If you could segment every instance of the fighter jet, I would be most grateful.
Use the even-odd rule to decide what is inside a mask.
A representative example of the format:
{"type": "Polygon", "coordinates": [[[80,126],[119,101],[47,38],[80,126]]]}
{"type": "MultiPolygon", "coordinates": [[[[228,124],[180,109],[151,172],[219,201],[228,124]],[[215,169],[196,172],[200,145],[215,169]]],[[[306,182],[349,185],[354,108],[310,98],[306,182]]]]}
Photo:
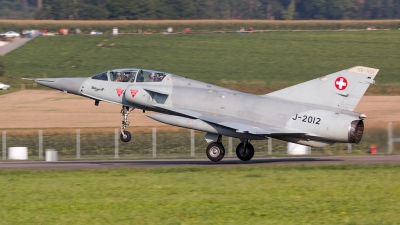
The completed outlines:
{"type": "Polygon", "coordinates": [[[125,129],[129,126],[128,115],[134,109],[157,112],[160,114],[148,114],[147,116],[160,122],[180,127],[206,132],[205,139],[209,144],[206,150],[206,155],[212,161],[217,162],[224,158],[225,149],[222,143],[222,136],[239,138],[241,142],[236,149],[236,154],[239,159],[245,161],[252,159],[254,152],[254,148],[250,141],[265,139],[269,137],[313,147],[321,147],[335,143],[360,143],[363,133],[365,115],[353,111],[370,84],[374,84],[374,79],[380,69],[357,66],[263,95],[254,95],[229,89],[160,71],[132,68],[126,68],[114,69],[100,73],[91,77],[79,78],[45,78],[33,79],[36,83],[65,92],[93,99],[96,106],[102,101],[121,105],[122,123],[120,130],[120,139],[124,142],[129,142],[131,138],[131,133],[125,129]]]}

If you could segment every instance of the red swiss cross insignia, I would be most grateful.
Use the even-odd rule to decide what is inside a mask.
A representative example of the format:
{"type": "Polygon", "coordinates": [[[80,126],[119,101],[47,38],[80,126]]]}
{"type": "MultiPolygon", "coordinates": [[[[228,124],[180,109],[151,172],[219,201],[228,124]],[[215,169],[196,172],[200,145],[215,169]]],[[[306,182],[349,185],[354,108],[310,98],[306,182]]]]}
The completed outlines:
{"type": "Polygon", "coordinates": [[[135,98],[136,93],[137,95],[138,90],[131,89],[130,91],[133,99],[134,96],[135,98]]]}
{"type": "Polygon", "coordinates": [[[335,84],[334,82],[336,88],[339,90],[343,90],[347,88],[348,84],[348,82],[346,78],[344,77],[338,77],[337,79],[336,77],[335,84]]]}
{"type": "Polygon", "coordinates": [[[122,89],[117,88],[116,91],[119,98],[124,92],[124,90],[122,89]]]}

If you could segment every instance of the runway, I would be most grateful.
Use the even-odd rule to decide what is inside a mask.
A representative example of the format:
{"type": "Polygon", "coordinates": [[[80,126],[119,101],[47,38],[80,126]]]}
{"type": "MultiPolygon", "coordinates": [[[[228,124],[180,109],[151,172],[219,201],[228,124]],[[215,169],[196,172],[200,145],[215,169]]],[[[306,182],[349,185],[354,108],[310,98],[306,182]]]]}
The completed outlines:
{"type": "Polygon", "coordinates": [[[45,170],[60,169],[65,170],[78,169],[100,169],[123,168],[161,168],[184,167],[220,167],[243,166],[253,166],[296,165],[324,165],[347,164],[400,164],[400,155],[383,155],[378,156],[352,156],[344,157],[340,156],[322,157],[302,157],[268,158],[255,158],[250,161],[246,162],[241,161],[235,158],[227,158],[217,163],[209,161],[208,159],[162,159],[140,160],[98,160],[76,161],[61,161],[55,162],[33,161],[22,161],[0,162],[0,170],[45,170]]]}

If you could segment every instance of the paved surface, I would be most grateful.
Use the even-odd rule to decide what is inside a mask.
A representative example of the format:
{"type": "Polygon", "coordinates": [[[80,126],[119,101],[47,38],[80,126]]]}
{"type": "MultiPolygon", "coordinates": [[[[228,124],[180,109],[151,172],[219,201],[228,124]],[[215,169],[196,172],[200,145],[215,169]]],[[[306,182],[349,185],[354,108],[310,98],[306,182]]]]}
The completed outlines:
{"type": "Polygon", "coordinates": [[[0,46],[0,55],[5,55],[10,52],[25,44],[27,42],[31,40],[33,38],[18,38],[20,39],[15,39],[9,44],[2,46],[0,46]]]}
{"type": "Polygon", "coordinates": [[[243,166],[250,165],[266,166],[277,165],[307,165],[338,164],[400,164],[400,156],[389,155],[387,156],[363,156],[341,157],[306,157],[284,158],[255,158],[248,162],[243,162],[235,158],[227,158],[217,163],[212,162],[207,159],[166,159],[144,160],[122,160],[70,161],[47,162],[39,161],[24,161],[0,162],[0,170],[11,170],[18,169],[31,170],[54,169],[98,169],[121,168],[157,168],[180,167],[198,167],[202,166],[215,167],[243,166]]]}

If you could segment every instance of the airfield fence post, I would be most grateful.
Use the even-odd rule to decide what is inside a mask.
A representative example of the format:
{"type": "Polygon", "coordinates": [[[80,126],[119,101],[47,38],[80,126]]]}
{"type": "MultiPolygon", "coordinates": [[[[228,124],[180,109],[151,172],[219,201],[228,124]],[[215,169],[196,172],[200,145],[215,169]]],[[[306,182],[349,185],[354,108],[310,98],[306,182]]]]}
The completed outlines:
{"type": "Polygon", "coordinates": [[[232,147],[233,139],[234,138],[230,137],[228,139],[228,153],[231,157],[232,153],[232,147]]]}
{"type": "Polygon", "coordinates": [[[392,153],[393,149],[393,139],[392,122],[389,122],[388,125],[388,153],[392,153]]]}
{"type": "Polygon", "coordinates": [[[271,155],[272,153],[272,138],[268,137],[268,155],[271,155]]]}
{"type": "Polygon", "coordinates": [[[349,143],[347,145],[347,153],[352,153],[352,145],[353,144],[349,143]]]}
{"type": "Polygon", "coordinates": [[[156,137],[156,128],[152,128],[152,141],[153,155],[152,153],[153,157],[155,157],[157,156],[157,152],[156,137]]]}
{"type": "Polygon", "coordinates": [[[194,130],[190,130],[191,146],[191,156],[194,157],[195,155],[195,135],[194,130]]]}
{"type": "Polygon", "coordinates": [[[2,131],[2,159],[5,160],[6,160],[6,131],[2,131]]]}
{"type": "Polygon", "coordinates": [[[39,130],[38,138],[39,140],[38,139],[39,143],[39,151],[38,156],[39,154],[39,159],[42,159],[43,157],[43,139],[42,130],[39,130]]]}
{"type": "Polygon", "coordinates": [[[81,153],[81,151],[80,146],[81,148],[80,141],[80,129],[77,129],[76,132],[76,155],[77,159],[80,159],[81,153]]]}
{"type": "Polygon", "coordinates": [[[118,143],[119,138],[118,140],[119,133],[118,129],[115,129],[115,135],[114,140],[115,138],[114,152],[116,159],[118,155],[119,145],[118,147],[119,141],[118,143]]]}

